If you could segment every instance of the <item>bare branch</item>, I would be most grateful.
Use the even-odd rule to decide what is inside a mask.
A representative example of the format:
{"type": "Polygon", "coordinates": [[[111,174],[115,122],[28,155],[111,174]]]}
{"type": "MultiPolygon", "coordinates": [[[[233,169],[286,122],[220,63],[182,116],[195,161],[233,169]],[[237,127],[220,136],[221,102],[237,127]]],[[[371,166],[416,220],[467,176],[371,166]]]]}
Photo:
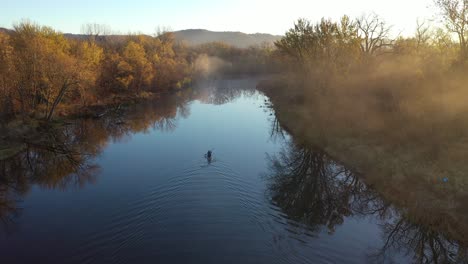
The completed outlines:
{"type": "Polygon", "coordinates": [[[356,20],[356,24],[358,28],[358,36],[361,41],[361,51],[368,55],[374,55],[378,51],[384,47],[391,45],[391,41],[389,39],[389,35],[391,27],[387,26],[387,25],[378,15],[374,14],[360,16],[360,18],[356,20]]]}

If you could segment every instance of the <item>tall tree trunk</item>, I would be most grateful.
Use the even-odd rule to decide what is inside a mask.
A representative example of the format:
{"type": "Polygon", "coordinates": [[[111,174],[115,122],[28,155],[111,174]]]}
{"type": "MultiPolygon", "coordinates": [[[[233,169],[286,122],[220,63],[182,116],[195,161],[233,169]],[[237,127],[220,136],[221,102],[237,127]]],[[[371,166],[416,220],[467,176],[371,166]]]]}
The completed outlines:
{"type": "Polygon", "coordinates": [[[58,95],[54,100],[53,104],[46,118],[46,121],[49,122],[54,113],[55,109],[62,99],[66,91],[72,84],[73,83],[69,83],[67,79],[63,84],[60,90],[58,95]]]}

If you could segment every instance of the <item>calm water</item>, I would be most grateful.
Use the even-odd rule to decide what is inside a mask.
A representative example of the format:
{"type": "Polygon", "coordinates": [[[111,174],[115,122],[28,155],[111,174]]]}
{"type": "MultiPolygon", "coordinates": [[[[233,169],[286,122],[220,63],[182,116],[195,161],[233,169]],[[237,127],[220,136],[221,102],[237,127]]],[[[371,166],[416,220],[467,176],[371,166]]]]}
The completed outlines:
{"type": "Polygon", "coordinates": [[[299,144],[282,129],[269,105],[267,98],[255,90],[256,80],[251,79],[209,81],[158,102],[129,107],[98,120],[77,120],[48,136],[54,144],[47,140],[28,144],[28,150],[16,157],[0,162],[0,214],[1,220],[0,263],[361,263],[366,262],[387,263],[426,262],[445,260],[460,261],[467,251],[434,230],[404,218],[402,211],[383,201],[376,192],[359,180],[359,176],[341,165],[319,150],[299,144]],[[207,160],[204,155],[210,148],[213,152],[212,160],[207,160]]]}

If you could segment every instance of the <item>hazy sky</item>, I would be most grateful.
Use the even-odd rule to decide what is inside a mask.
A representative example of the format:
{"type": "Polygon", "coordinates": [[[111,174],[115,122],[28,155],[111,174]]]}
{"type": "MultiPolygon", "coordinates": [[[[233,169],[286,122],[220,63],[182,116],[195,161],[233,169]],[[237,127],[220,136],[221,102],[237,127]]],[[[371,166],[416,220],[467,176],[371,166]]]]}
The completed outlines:
{"type": "Polygon", "coordinates": [[[156,26],[165,26],[175,30],[194,28],[201,28],[218,31],[240,31],[248,33],[262,32],[263,33],[282,34],[293,25],[294,21],[301,17],[317,21],[322,17],[338,18],[345,13],[355,18],[365,12],[375,11],[393,25],[394,32],[413,33],[417,18],[432,18],[435,12],[432,0],[313,0],[201,0],[197,1],[181,0],[169,0],[165,1],[149,0],[133,0],[129,1],[115,0],[77,0],[73,1],[57,0],[0,0],[0,27],[11,28],[13,23],[25,18],[29,19],[42,25],[47,25],[66,33],[80,33],[82,24],[91,23],[108,24],[113,31],[124,33],[137,31],[148,34],[154,33],[156,26]]]}

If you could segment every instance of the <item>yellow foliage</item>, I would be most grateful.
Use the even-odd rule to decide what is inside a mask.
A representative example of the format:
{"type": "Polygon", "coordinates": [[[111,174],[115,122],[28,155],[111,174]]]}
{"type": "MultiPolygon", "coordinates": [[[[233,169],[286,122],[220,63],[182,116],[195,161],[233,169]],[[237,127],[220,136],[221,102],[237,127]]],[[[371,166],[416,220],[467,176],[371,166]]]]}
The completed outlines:
{"type": "Polygon", "coordinates": [[[151,63],[147,60],[146,56],[146,52],[143,46],[137,43],[130,41],[125,48],[123,54],[123,58],[128,65],[125,65],[126,69],[130,72],[132,77],[127,87],[137,90],[149,85],[152,79],[153,75],[152,67],[151,63]]]}

